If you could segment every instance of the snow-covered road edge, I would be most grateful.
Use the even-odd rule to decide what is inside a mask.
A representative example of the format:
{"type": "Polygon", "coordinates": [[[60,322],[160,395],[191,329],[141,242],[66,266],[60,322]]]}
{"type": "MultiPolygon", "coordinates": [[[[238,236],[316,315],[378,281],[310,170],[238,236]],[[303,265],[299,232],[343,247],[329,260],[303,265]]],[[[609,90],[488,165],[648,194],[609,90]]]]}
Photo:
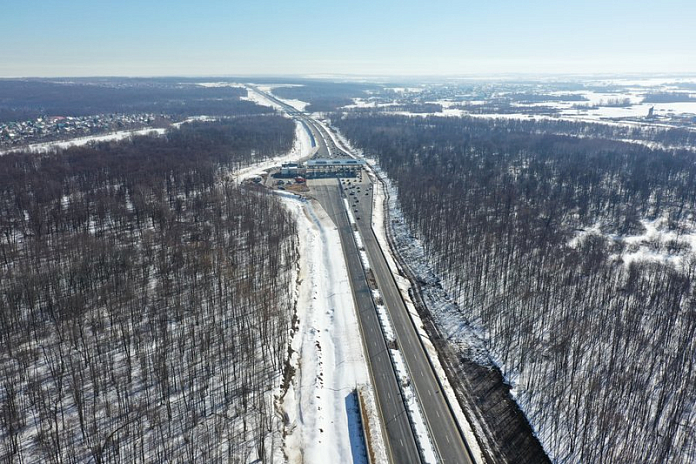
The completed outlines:
{"type": "MultiPolygon", "coordinates": [[[[368,463],[367,452],[364,446],[356,390],[360,391],[363,407],[368,421],[367,428],[380,433],[371,433],[370,452],[374,463],[387,462],[387,450],[381,434],[381,422],[378,414],[374,391],[370,382],[345,262],[337,230],[320,205],[286,192],[275,192],[296,219],[300,246],[297,274],[295,324],[289,349],[289,382],[285,391],[280,387],[277,394],[276,407],[283,424],[282,445],[272,450],[276,460],[290,462],[341,462],[368,463]]],[[[258,175],[272,167],[285,162],[294,162],[311,155],[313,150],[310,137],[301,122],[296,120],[296,141],[290,152],[283,156],[261,162],[233,173],[230,177],[237,183],[258,175]]],[[[280,106],[248,87],[250,101],[281,110],[280,106]]]]}
{"type": "Polygon", "coordinates": [[[237,183],[241,183],[243,181],[262,174],[266,171],[275,166],[279,166],[283,163],[296,162],[302,158],[308,156],[313,149],[311,145],[311,140],[304,127],[299,121],[295,121],[295,141],[292,149],[287,154],[273,158],[267,159],[248,167],[236,171],[229,177],[237,183]]]}
{"type": "MultiPolygon", "coordinates": [[[[428,425],[423,415],[421,405],[412,385],[410,372],[399,348],[390,348],[389,352],[392,364],[396,372],[400,389],[404,398],[406,408],[418,447],[425,464],[437,464],[436,453],[428,425]]],[[[383,304],[383,300],[380,289],[372,289],[372,299],[376,309],[381,328],[388,346],[396,345],[396,339],[391,318],[387,309],[383,304]]],[[[363,263],[363,268],[367,273],[371,268],[369,257],[362,246],[363,241],[359,231],[347,199],[343,198],[344,207],[353,228],[353,232],[363,263]]]]}
{"type": "MultiPolygon", "coordinates": [[[[359,393],[368,424],[362,425],[371,431],[369,445],[372,463],[387,463],[387,450],[381,433],[382,428],[373,387],[370,381],[345,261],[337,229],[319,204],[287,192],[275,191],[297,221],[300,246],[296,294],[296,326],[292,335],[289,364],[292,377],[286,391],[280,391],[276,407],[285,424],[282,449],[274,449],[274,457],[290,462],[341,462],[368,463],[367,451],[362,443],[362,430],[356,427],[360,412],[353,400],[359,393]]],[[[232,176],[235,182],[241,182],[283,162],[292,162],[311,155],[315,149],[306,130],[300,121],[296,120],[296,144],[286,156],[263,162],[236,172],[232,176]]],[[[258,92],[252,86],[245,86],[248,91],[248,100],[273,108],[287,116],[279,105],[258,92]]]]}
{"type": "MultiPolygon", "coordinates": [[[[369,416],[377,416],[365,358],[347,270],[338,233],[333,223],[317,203],[287,194],[281,199],[297,220],[300,244],[297,297],[297,328],[291,341],[292,357],[290,362],[295,374],[281,402],[282,411],[286,418],[285,454],[290,462],[340,462],[367,463],[367,451],[363,445],[362,431],[354,392],[357,387],[367,396],[366,407],[369,416]]],[[[372,434],[371,450],[377,462],[386,462],[386,450],[380,434],[372,434]]],[[[370,430],[380,430],[379,422],[370,421],[370,430]]]]}
{"type": "Polygon", "coordinates": [[[473,430],[456,397],[455,393],[439,360],[438,354],[424,327],[421,319],[409,294],[411,284],[409,280],[402,276],[401,272],[388,241],[386,226],[389,215],[387,204],[387,194],[381,177],[384,173],[377,174],[374,160],[364,158],[361,151],[354,148],[350,143],[337,129],[322,121],[321,123],[334,140],[335,144],[348,152],[363,157],[368,163],[366,169],[373,182],[373,204],[372,227],[378,242],[383,251],[387,262],[397,282],[399,289],[408,311],[422,341],[432,365],[439,379],[454,414],[455,419],[463,433],[472,455],[477,464],[484,464],[485,460],[473,430]]]}

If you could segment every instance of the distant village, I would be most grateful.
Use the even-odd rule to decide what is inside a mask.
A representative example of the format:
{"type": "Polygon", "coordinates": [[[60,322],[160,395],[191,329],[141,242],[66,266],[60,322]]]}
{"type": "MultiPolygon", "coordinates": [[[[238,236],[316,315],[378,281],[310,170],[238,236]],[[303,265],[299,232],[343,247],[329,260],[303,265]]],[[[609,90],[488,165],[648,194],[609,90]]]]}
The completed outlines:
{"type": "Polygon", "coordinates": [[[64,116],[46,116],[27,121],[0,123],[0,147],[28,145],[26,144],[105,133],[122,130],[142,128],[142,127],[167,125],[172,122],[166,115],[147,113],[140,114],[104,114],[78,117],[64,116]]]}

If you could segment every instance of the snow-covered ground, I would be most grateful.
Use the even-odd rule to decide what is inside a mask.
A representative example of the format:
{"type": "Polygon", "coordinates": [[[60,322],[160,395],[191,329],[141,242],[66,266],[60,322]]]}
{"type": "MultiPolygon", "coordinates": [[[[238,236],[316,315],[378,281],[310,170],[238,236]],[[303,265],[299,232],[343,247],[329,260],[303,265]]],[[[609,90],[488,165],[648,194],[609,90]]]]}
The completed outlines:
{"type": "Polygon", "coordinates": [[[399,105],[399,102],[394,101],[387,103],[380,103],[375,100],[371,99],[359,98],[353,98],[353,104],[346,105],[341,108],[347,109],[358,108],[387,108],[391,106],[399,105]]]}
{"type": "Polygon", "coordinates": [[[66,140],[36,143],[21,147],[0,151],[0,155],[13,152],[45,153],[50,151],[66,149],[72,147],[84,146],[91,143],[123,140],[135,136],[142,135],[155,134],[160,135],[166,132],[167,128],[144,128],[146,129],[128,130],[115,132],[107,134],[80,137],[66,140]]]}
{"type": "Polygon", "coordinates": [[[419,93],[424,91],[424,87],[387,87],[384,89],[389,90],[391,90],[397,93],[419,93]]]}
{"type": "MultiPolygon", "coordinates": [[[[337,230],[320,205],[286,192],[278,192],[297,221],[300,244],[300,259],[297,283],[297,323],[291,344],[293,352],[290,362],[296,372],[279,405],[286,418],[286,433],[283,453],[289,462],[368,462],[359,425],[360,415],[354,390],[360,389],[372,433],[370,447],[376,462],[386,462],[386,448],[383,441],[372,388],[370,382],[345,262],[337,230]]],[[[295,146],[286,156],[260,163],[232,174],[238,182],[254,176],[275,165],[296,160],[311,155],[313,149],[309,136],[301,123],[297,121],[295,146]]],[[[250,101],[280,109],[276,104],[249,87],[250,101]]]]}
{"type": "Polygon", "coordinates": [[[242,100],[247,100],[262,106],[266,106],[274,109],[278,111],[282,112],[282,107],[278,104],[269,99],[262,94],[258,92],[253,88],[249,86],[246,86],[248,93],[248,97],[241,97],[242,100]]]}
{"type": "MultiPolygon", "coordinates": [[[[393,256],[386,237],[386,229],[385,192],[374,172],[369,172],[375,181],[376,189],[374,193],[373,224],[372,224],[381,246],[384,251],[390,267],[396,276],[400,291],[405,300],[411,317],[422,339],[435,370],[440,379],[448,399],[454,410],[455,417],[465,435],[475,460],[478,464],[484,462],[482,453],[472,429],[459,405],[453,390],[439,361],[435,347],[429,339],[418,314],[408,294],[410,284],[407,279],[399,276],[396,261],[393,256]]],[[[419,429],[419,443],[429,462],[435,462],[434,453],[432,449],[423,416],[413,394],[409,402],[409,409],[412,419],[419,429]]],[[[323,126],[331,137],[336,145],[351,153],[358,153],[344,137],[324,121],[315,121],[323,126]]],[[[388,315],[380,313],[380,320],[388,338],[394,338],[393,332],[388,315]]],[[[346,209],[351,223],[355,224],[350,208],[346,204],[346,209]]],[[[404,374],[402,381],[408,383],[407,370],[402,370],[404,374]]],[[[380,443],[378,448],[383,449],[384,445],[380,443]]],[[[399,362],[392,357],[394,363],[399,362]]],[[[378,300],[378,295],[372,295],[378,300]]]]}
{"type": "Polygon", "coordinates": [[[660,76],[658,77],[625,77],[607,78],[599,80],[599,83],[605,85],[620,85],[642,87],[669,86],[676,84],[696,84],[696,77],[689,76],[685,77],[660,76]]]}
{"type": "MultiPolygon", "coordinates": [[[[281,111],[283,109],[276,103],[270,100],[250,87],[246,87],[248,91],[248,95],[247,99],[263,106],[268,106],[281,111]]],[[[281,98],[275,95],[274,96],[275,98],[295,108],[300,111],[304,111],[309,104],[309,103],[295,99],[289,99],[281,98]]],[[[285,84],[279,84],[275,85],[257,85],[256,87],[261,91],[271,93],[274,88],[283,87],[296,87],[301,85],[285,84]]]]}
{"type": "Polygon", "coordinates": [[[313,148],[311,144],[311,140],[303,125],[296,120],[295,139],[294,145],[290,152],[282,156],[269,159],[255,164],[246,168],[240,169],[232,174],[232,178],[238,183],[253,177],[261,175],[271,168],[289,162],[295,162],[303,158],[311,155],[313,148]]]}
{"type": "Polygon", "coordinates": [[[273,89],[287,87],[301,87],[304,85],[302,84],[278,83],[279,84],[267,84],[257,85],[257,86],[261,91],[265,92],[269,92],[269,93],[273,91],[273,89]]]}
{"type": "MultiPolygon", "coordinates": [[[[386,462],[386,450],[381,434],[381,427],[370,382],[346,267],[338,233],[334,225],[320,206],[290,194],[283,194],[283,202],[296,218],[300,243],[300,259],[297,282],[297,325],[291,341],[293,353],[290,361],[296,372],[289,387],[277,404],[286,415],[285,439],[281,454],[277,449],[273,456],[286,459],[290,462],[368,462],[360,425],[360,417],[355,390],[360,389],[372,433],[371,450],[376,462],[386,462]]],[[[311,155],[313,149],[310,138],[299,120],[296,124],[296,141],[291,151],[280,157],[270,159],[233,173],[231,177],[238,182],[256,175],[273,166],[311,155]]],[[[164,134],[167,128],[122,131],[110,134],[32,145],[29,150],[39,152],[83,145],[93,142],[121,140],[129,137],[151,133],[164,134]]],[[[277,108],[275,103],[249,88],[250,101],[277,108]]],[[[238,86],[230,83],[210,83],[201,85],[216,86],[238,86]]],[[[183,121],[199,120],[208,118],[198,117],[183,121]]]]}
{"type": "MultiPolygon", "coordinates": [[[[459,404],[454,391],[439,360],[437,351],[429,337],[426,331],[409,293],[411,284],[409,280],[401,276],[400,268],[387,238],[387,221],[394,216],[401,218],[395,191],[391,186],[390,181],[384,172],[380,170],[375,160],[364,157],[361,151],[354,148],[346,138],[336,129],[320,122],[325,127],[337,146],[366,160],[368,164],[368,175],[373,179],[373,204],[372,227],[378,242],[384,252],[385,258],[397,282],[399,290],[429,357],[432,365],[439,379],[453,411],[456,420],[464,434],[475,462],[484,463],[484,457],[472,428],[459,404]]],[[[461,325],[453,321],[455,325],[447,333],[458,332],[467,338],[467,343],[477,351],[483,350],[481,341],[478,334],[473,334],[471,329],[463,332],[461,325]]],[[[422,267],[421,274],[431,272],[423,260],[406,263],[410,266],[422,267]]],[[[431,300],[439,306],[450,304],[447,300],[431,300]]],[[[381,320],[383,318],[390,323],[388,315],[379,314],[381,320]]],[[[394,336],[390,324],[387,329],[392,337],[394,336]]],[[[452,343],[459,343],[454,338],[452,343]]],[[[424,253],[421,246],[420,251],[424,253]]]]}
{"type": "Polygon", "coordinates": [[[570,105],[559,103],[550,103],[546,106],[554,107],[558,109],[561,115],[568,116],[572,116],[576,115],[599,119],[607,118],[614,119],[647,117],[650,109],[654,107],[654,114],[657,116],[665,116],[669,114],[696,114],[696,102],[649,103],[642,103],[642,98],[637,98],[635,94],[630,93],[621,96],[631,100],[631,104],[625,107],[600,106],[596,108],[584,108],[580,107],[574,108],[570,105]]]}
{"type": "Polygon", "coordinates": [[[230,82],[204,82],[202,83],[198,83],[199,86],[210,88],[231,87],[242,88],[246,88],[245,84],[230,82]]]}
{"type": "Polygon", "coordinates": [[[680,231],[668,230],[668,218],[663,218],[652,220],[644,219],[640,221],[644,229],[641,234],[621,236],[603,233],[599,224],[578,232],[569,242],[570,246],[577,247],[581,241],[590,235],[599,235],[624,244],[625,248],[622,252],[613,254],[611,259],[620,260],[627,266],[633,262],[648,261],[669,265],[679,269],[689,265],[689,259],[695,256],[696,250],[696,230],[689,226],[694,221],[684,221],[680,231]]]}
{"type": "MultiPolygon", "coordinates": [[[[230,82],[207,82],[203,83],[199,83],[198,85],[211,88],[220,87],[227,87],[246,88],[249,96],[240,98],[243,100],[248,100],[263,106],[267,106],[278,110],[282,109],[277,104],[267,99],[247,85],[246,84],[230,82]]],[[[304,111],[306,107],[309,103],[295,99],[286,99],[274,96],[279,100],[294,107],[300,111],[304,111]]],[[[259,90],[265,92],[272,92],[273,88],[286,87],[297,87],[302,85],[294,84],[277,84],[273,85],[255,85],[259,90]]]]}
{"type": "Polygon", "coordinates": [[[276,97],[277,98],[281,101],[295,108],[300,111],[305,111],[306,107],[310,104],[306,102],[296,99],[291,99],[276,97]]]}
{"type": "MultiPolygon", "coordinates": [[[[132,137],[146,135],[161,135],[167,132],[170,128],[144,128],[142,129],[136,129],[120,131],[104,134],[80,137],[64,140],[36,143],[25,146],[0,151],[0,155],[13,152],[45,153],[56,150],[63,150],[72,147],[78,147],[93,143],[125,140],[132,137]]],[[[172,124],[172,128],[177,128],[184,124],[195,121],[208,121],[216,119],[209,116],[195,116],[187,118],[183,121],[172,124]]]]}
{"type": "MultiPolygon", "coordinates": [[[[398,111],[394,114],[413,116],[429,116],[454,117],[466,115],[482,117],[516,119],[530,119],[545,115],[551,118],[590,121],[630,121],[643,120],[647,123],[653,124],[676,117],[681,118],[696,115],[696,101],[689,101],[666,103],[651,103],[643,101],[649,94],[682,94],[696,97],[693,87],[696,78],[648,78],[644,79],[619,79],[583,81],[584,87],[577,90],[543,90],[544,86],[538,89],[539,93],[561,98],[557,100],[530,102],[510,102],[511,107],[521,109],[516,113],[507,112],[498,113],[493,110],[489,113],[475,115],[466,110],[451,107],[455,105],[481,106],[516,92],[508,90],[495,91],[490,94],[491,100],[484,100],[478,94],[450,96],[424,101],[442,105],[444,111],[429,113],[414,113],[406,111],[398,111]],[[651,108],[658,120],[646,120],[651,108]],[[568,95],[575,96],[575,100],[571,99],[563,100],[568,95]],[[556,112],[549,116],[549,109],[556,112]]],[[[391,107],[414,102],[414,96],[423,92],[426,88],[394,88],[388,89],[397,93],[397,98],[392,94],[381,97],[362,97],[353,99],[353,104],[345,106],[344,109],[376,108],[389,113],[391,107]]],[[[519,91],[528,92],[527,88],[521,87],[519,91]]]]}
{"type": "Polygon", "coordinates": [[[284,195],[284,202],[297,220],[300,243],[300,263],[297,308],[298,326],[292,341],[293,355],[291,362],[296,367],[296,374],[282,402],[282,406],[288,417],[285,451],[290,462],[351,462],[356,463],[367,462],[359,425],[359,412],[355,407],[353,391],[357,387],[368,383],[369,378],[348,276],[338,233],[333,223],[319,205],[290,195],[284,195]]]}

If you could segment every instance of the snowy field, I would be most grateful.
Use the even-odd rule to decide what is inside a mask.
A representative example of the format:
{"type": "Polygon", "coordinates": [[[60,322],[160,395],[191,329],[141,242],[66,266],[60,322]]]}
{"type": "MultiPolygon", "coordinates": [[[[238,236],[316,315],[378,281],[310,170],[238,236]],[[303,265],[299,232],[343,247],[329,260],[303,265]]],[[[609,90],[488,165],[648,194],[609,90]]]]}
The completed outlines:
{"type": "Polygon", "coordinates": [[[399,87],[385,87],[382,94],[354,98],[353,103],[342,108],[346,110],[374,109],[393,114],[412,116],[460,117],[465,115],[486,118],[527,119],[546,117],[564,120],[594,122],[630,122],[643,121],[650,124],[696,119],[696,78],[689,77],[675,78],[661,78],[594,79],[567,82],[539,81],[535,87],[530,84],[498,79],[471,87],[465,86],[460,89],[447,86],[399,87]],[[399,108],[408,104],[439,104],[444,109],[440,112],[416,112],[404,111],[399,108]],[[656,94],[681,96],[691,101],[659,102],[645,101],[646,97],[656,94]],[[531,101],[517,100],[520,95],[531,95],[531,101]],[[651,109],[656,119],[646,119],[651,109]],[[505,107],[504,111],[495,111],[498,105],[505,107]],[[465,105],[467,109],[457,108],[456,105],[465,105]]]}

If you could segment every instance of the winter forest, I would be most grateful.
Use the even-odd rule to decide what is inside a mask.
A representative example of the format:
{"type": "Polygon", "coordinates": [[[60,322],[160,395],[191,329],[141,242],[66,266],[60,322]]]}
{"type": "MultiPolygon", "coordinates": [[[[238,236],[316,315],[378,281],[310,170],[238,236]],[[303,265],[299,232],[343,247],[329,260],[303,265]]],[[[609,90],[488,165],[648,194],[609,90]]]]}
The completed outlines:
{"type": "MultiPolygon", "coordinates": [[[[577,95],[530,89],[530,83],[469,86],[390,87],[379,84],[301,80],[287,84],[220,82],[168,78],[51,82],[36,80],[0,82],[0,132],[6,144],[0,154],[0,463],[292,462],[315,437],[339,442],[328,427],[308,432],[311,415],[346,422],[356,436],[344,437],[349,452],[362,429],[339,405],[302,401],[302,394],[318,398],[324,392],[296,388],[318,362],[316,383],[333,389],[330,343],[312,345],[324,358],[302,354],[297,334],[317,332],[336,345],[347,335],[318,325],[303,313],[302,287],[312,301],[329,274],[305,272],[303,259],[328,261],[318,246],[337,233],[329,218],[318,219],[320,204],[312,201],[314,181],[295,177],[256,176],[258,166],[319,152],[307,121],[322,126],[341,149],[367,161],[374,189],[373,229],[386,223],[384,253],[394,257],[406,295],[411,297],[443,370],[487,462],[555,462],[559,463],[692,462],[696,460],[696,132],[679,118],[612,120],[552,117],[537,106],[521,109],[511,100],[587,102],[577,95]],[[103,136],[66,149],[52,143],[66,134],[103,136]],[[68,116],[89,126],[85,133],[69,132],[68,116]],[[269,95],[300,106],[288,115],[269,95]],[[109,138],[111,129],[148,135],[109,138]],[[245,170],[259,182],[241,181],[245,170]]],[[[340,306],[319,301],[314,311],[331,323],[340,306]]],[[[347,359],[368,369],[360,347],[344,347],[347,359]]],[[[374,427],[379,427],[379,410],[371,403],[374,427]]],[[[657,105],[667,97],[656,94],[647,99],[657,105]]]]}
{"type": "MultiPolygon", "coordinates": [[[[490,364],[499,366],[510,383],[514,395],[553,462],[687,462],[696,457],[696,389],[696,317],[695,270],[696,168],[691,151],[650,148],[657,141],[687,141],[694,136],[687,131],[638,132],[580,123],[486,119],[394,116],[363,111],[331,115],[333,124],[368,157],[376,158],[395,186],[400,206],[414,235],[422,240],[433,266],[456,305],[453,312],[433,314],[436,324],[444,325],[453,318],[474,329],[485,344],[490,364]],[[641,138],[638,142],[614,141],[628,137],[641,138]]],[[[468,347],[463,345],[457,348],[461,362],[468,361],[468,347]]]]}
{"type": "Polygon", "coordinates": [[[290,119],[269,115],[190,123],[159,137],[141,137],[41,155],[17,153],[0,157],[0,462],[244,462],[266,458],[275,432],[273,405],[268,393],[281,383],[292,313],[292,271],[297,256],[295,223],[276,199],[260,190],[236,185],[228,176],[233,170],[290,150],[296,127],[290,119]]]}

